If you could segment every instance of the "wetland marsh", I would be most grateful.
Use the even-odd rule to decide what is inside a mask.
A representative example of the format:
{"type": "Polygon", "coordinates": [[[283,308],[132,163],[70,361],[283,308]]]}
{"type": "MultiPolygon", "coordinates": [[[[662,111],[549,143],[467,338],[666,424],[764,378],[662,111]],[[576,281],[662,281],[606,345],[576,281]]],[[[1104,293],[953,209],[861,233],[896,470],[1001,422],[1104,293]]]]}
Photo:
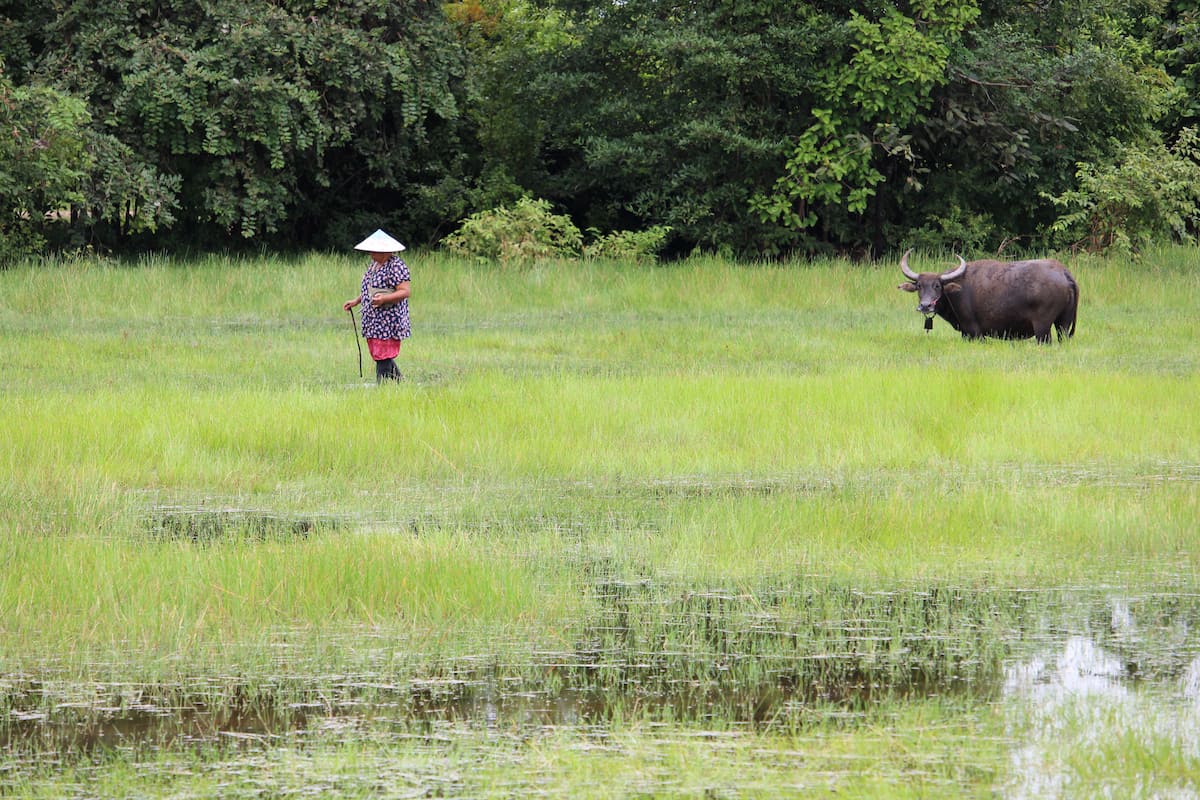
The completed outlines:
{"type": "Polygon", "coordinates": [[[609,263],[549,264],[511,271],[413,253],[413,337],[400,356],[406,382],[380,388],[360,380],[342,294],[357,284],[360,264],[343,256],[28,265],[0,271],[0,470],[0,795],[24,797],[813,797],[1193,797],[1200,794],[1200,422],[1200,252],[1171,248],[1134,263],[1081,259],[1069,264],[1083,289],[1078,334],[1070,343],[964,342],[944,324],[925,334],[892,264],[739,265],[705,258],[654,268],[609,263]]]}

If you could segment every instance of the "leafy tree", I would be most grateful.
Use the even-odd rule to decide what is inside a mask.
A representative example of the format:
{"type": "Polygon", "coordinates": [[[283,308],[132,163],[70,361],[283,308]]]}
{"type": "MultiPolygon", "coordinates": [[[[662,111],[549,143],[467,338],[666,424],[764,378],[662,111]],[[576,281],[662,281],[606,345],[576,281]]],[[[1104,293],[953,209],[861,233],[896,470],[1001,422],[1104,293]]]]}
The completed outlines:
{"type": "Polygon", "coordinates": [[[445,7],[469,56],[464,113],[469,122],[469,137],[479,143],[473,166],[478,179],[463,193],[465,202],[477,211],[510,205],[526,195],[529,188],[543,182],[547,172],[540,158],[539,147],[546,128],[537,113],[530,111],[538,104],[532,89],[556,49],[572,41],[560,13],[535,10],[522,0],[460,0],[445,7]]]}
{"type": "Polygon", "coordinates": [[[1047,246],[1046,233],[1059,214],[1049,199],[1076,186],[1078,162],[1100,164],[1115,158],[1125,145],[1149,141],[1171,97],[1170,80],[1153,62],[1140,22],[1147,10],[1134,2],[1080,3],[1064,0],[1034,6],[998,0],[984,5],[978,25],[969,29],[947,66],[948,81],[935,91],[931,113],[913,129],[913,152],[922,170],[920,181],[897,193],[894,219],[919,221],[920,236],[947,238],[961,245],[967,237],[975,247],[997,250],[1014,241],[1032,250],[1047,246]],[[964,219],[974,219],[969,232],[960,227],[964,219]]]}
{"type": "Polygon", "coordinates": [[[1169,111],[1167,120],[1166,131],[1172,133],[1185,126],[1193,126],[1200,123],[1200,7],[1192,0],[1171,0],[1164,9],[1160,23],[1154,32],[1158,49],[1157,56],[1164,68],[1174,81],[1177,89],[1175,103],[1169,111]]]}
{"type": "MultiPolygon", "coordinates": [[[[973,0],[921,0],[904,9],[884,4],[873,19],[853,9],[841,26],[843,39],[839,49],[816,65],[815,74],[819,106],[812,109],[813,123],[796,140],[781,176],[771,192],[754,197],[751,204],[760,215],[799,229],[813,227],[822,216],[825,227],[843,241],[862,237],[853,230],[862,225],[845,216],[865,213],[880,184],[902,172],[913,161],[909,129],[923,118],[932,89],[944,82],[952,46],[978,13],[973,0]]],[[[876,219],[872,247],[877,251],[882,248],[882,230],[876,219]]]]}
{"type": "Polygon", "coordinates": [[[259,245],[341,246],[377,226],[403,231],[407,240],[434,242],[476,211],[512,207],[522,196],[544,197],[600,243],[616,230],[611,247],[640,246],[665,230],[672,254],[700,248],[753,256],[822,249],[877,253],[900,241],[944,242],[995,250],[1014,240],[1033,249],[1066,234],[1063,199],[1104,194],[1099,185],[1196,122],[1197,11],[1189,0],[814,0],[619,0],[338,0],[186,0],[5,3],[0,0],[0,50],[9,60],[2,113],[15,129],[54,128],[53,147],[32,151],[26,138],[0,143],[5,236],[32,248],[48,238],[61,244],[69,216],[73,240],[128,247],[259,245]]]}
{"type": "Polygon", "coordinates": [[[90,118],[85,105],[80,99],[48,87],[13,86],[4,73],[0,62],[0,216],[0,257],[36,252],[45,245],[46,217],[62,212],[83,198],[82,191],[90,165],[85,136],[80,131],[90,118]]]}
{"type": "Polygon", "coordinates": [[[161,229],[168,229],[176,222],[181,181],[178,175],[165,175],[136,155],[132,148],[110,135],[87,130],[85,134],[92,167],[84,187],[82,200],[72,207],[72,226],[76,234],[75,244],[84,243],[81,228],[88,227],[101,241],[124,241],[141,234],[153,235],[161,229]],[[81,225],[81,210],[87,221],[87,226],[81,225]]]}
{"type": "MultiPolygon", "coordinates": [[[[468,147],[459,138],[463,52],[437,5],[421,0],[356,0],[340,3],[251,0],[214,0],[204,3],[169,0],[148,4],[103,0],[95,3],[37,3],[10,18],[6,30],[30,51],[29,80],[57,86],[89,103],[95,132],[110,135],[121,145],[105,148],[106,160],[126,182],[143,176],[163,191],[175,191],[179,219],[188,221],[183,235],[200,242],[222,241],[225,235],[313,246],[345,234],[343,224],[374,227],[382,224],[423,233],[463,211],[452,201],[468,147]]],[[[125,234],[129,226],[109,225],[106,229],[125,234]]]]}
{"type": "Polygon", "coordinates": [[[496,75],[506,74],[515,106],[511,113],[524,137],[504,154],[506,170],[531,192],[565,206],[582,227],[608,230],[670,226],[675,252],[695,247],[739,253],[768,253],[795,248],[805,236],[752,214],[746,201],[754,192],[774,181],[786,156],[788,143],[811,120],[808,65],[827,44],[829,19],[805,5],[775,0],[748,3],[718,0],[683,4],[666,0],[632,0],[609,4],[549,0],[538,8],[557,19],[557,39],[543,34],[534,40],[541,47],[534,60],[514,50],[496,75]]]}
{"type": "Polygon", "coordinates": [[[1034,246],[1057,215],[1044,193],[1064,192],[1077,181],[1075,164],[1109,159],[1125,144],[1145,141],[1171,103],[1171,84],[1152,56],[1146,22],[1157,0],[1054,0],[1034,6],[1011,0],[899,0],[866,5],[842,2],[805,3],[637,0],[601,5],[577,0],[547,0],[540,6],[560,15],[560,38],[534,60],[511,56],[509,113],[533,157],[506,170],[522,187],[567,207],[581,224],[596,228],[671,226],[677,250],[696,246],[757,254],[821,247],[878,252],[906,235],[951,236],[997,247],[1014,238],[1034,246]]]}

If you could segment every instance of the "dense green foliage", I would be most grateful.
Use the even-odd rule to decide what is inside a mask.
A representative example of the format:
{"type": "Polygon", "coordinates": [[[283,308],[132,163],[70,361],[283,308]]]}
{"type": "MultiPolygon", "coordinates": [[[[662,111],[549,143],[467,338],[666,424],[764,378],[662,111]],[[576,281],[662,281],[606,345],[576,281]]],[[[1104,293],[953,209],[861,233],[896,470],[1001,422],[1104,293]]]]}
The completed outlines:
{"type": "Polygon", "coordinates": [[[1176,146],[1168,148],[1159,143],[1146,146],[1131,145],[1120,153],[1118,163],[1097,165],[1085,162],[1078,167],[1079,187],[1051,200],[1069,211],[1052,226],[1052,231],[1062,234],[1069,245],[1083,241],[1092,250],[1119,249],[1126,252],[1140,249],[1153,241],[1171,238],[1185,238],[1200,225],[1200,141],[1194,128],[1181,130],[1176,146]]]}
{"type": "Polygon", "coordinates": [[[402,231],[428,231],[437,221],[464,213],[455,182],[466,149],[455,145],[464,61],[439,6],[420,1],[368,0],[340,4],[227,0],[200,4],[170,0],[149,6],[122,2],[37,4],[9,10],[4,39],[12,49],[29,53],[19,66],[9,57],[17,82],[54,87],[87,103],[95,130],[113,135],[123,148],[91,153],[96,170],[78,183],[77,211],[88,218],[87,233],[113,245],[135,231],[143,208],[178,204],[177,224],[168,240],[210,245],[227,235],[319,246],[329,236],[384,224],[402,231]],[[120,176],[166,176],[170,179],[120,183],[120,176]]]}
{"type": "Polygon", "coordinates": [[[88,113],[83,103],[52,88],[44,87],[15,87],[7,79],[0,61],[0,132],[0,183],[0,253],[35,251],[45,244],[37,227],[24,223],[80,199],[79,191],[87,161],[79,127],[88,121],[88,113]]]}
{"type": "MultiPolygon", "coordinates": [[[[1142,154],[1168,153],[1184,175],[1198,162],[1183,133],[1199,121],[1197,12],[1186,0],[1052,0],[1031,6],[1014,0],[889,0],[883,3],[633,0],[608,4],[579,0],[240,0],[70,3],[54,0],[38,4],[0,3],[0,121],[14,133],[0,144],[0,252],[13,253],[90,244],[108,248],[342,247],[364,232],[382,226],[415,243],[439,242],[472,216],[534,197],[599,239],[616,232],[666,231],[669,252],[713,251],[745,256],[830,251],[877,255],[900,244],[976,249],[1133,246],[1155,239],[1194,240],[1197,201],[1149,178],[1136,188],[1114,180],[1101,192],[1094,177],[1121,173],[1142,154]],[[1126,214],[1103,236],[1080,224],[1078,195],[1143,189],[1170,199],[1169,223],[1155,227],[1126,214]]],[[[1141,201],[1128,193],[1106,201],[1127,208],[1141,201]]]]}
{"type": "MultiPolygon", "coordinates": [[[[631,0],[612,7],[568,0],[545,0],[541,5],[560,21],[558,37],[538,36],[536,59],[527,47],[498,47],[493,55],[506,65],[507,123],[520,143],[492,153],[523,188],[556,202],[587,226],[636,228],[652,224],[671,225],[676,250],[697,247],[746,255],[824,249],[878,253],[899,242],[995,250],[1014,241],[1030,250],[1062,242],[1050,229],[1062,212],[1051,198],[1078,188],[1079,164],[1114,165],[1126,148],[1175,141],[1175,121],[1190,98],[1183,89],[1193,55],[1186,34],[1191,12],[1139,2],[1022,4],[1014,3],[898,2],[867,7],[836,2],[676,3],[665,0],[631,0]]],[[[1191,222],[1168,233],[1186,242],[1197,232],[1191,222]]]]}

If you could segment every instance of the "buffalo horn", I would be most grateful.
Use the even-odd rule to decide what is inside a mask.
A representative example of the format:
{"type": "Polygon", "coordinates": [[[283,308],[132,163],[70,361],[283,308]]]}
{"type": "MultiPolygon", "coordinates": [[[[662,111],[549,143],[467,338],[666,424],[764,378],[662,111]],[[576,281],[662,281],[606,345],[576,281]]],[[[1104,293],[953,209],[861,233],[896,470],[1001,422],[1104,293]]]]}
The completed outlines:
{"type": "Polygon", "coordinates": [[[961,255],[958,257],[960,263],[958,267],[948,272],[942,274],[940,277],[942,281],[950,281],[962,276],[965,272],[967,264],[961,255]]]}
{"type": "Polygon", "coordinates": [[[918,280],[918,275],[912,271],[908,264],[908,257],[912,250],[910,249],[904,253],[900,261],[900,268],[905,277],[913,281],[918,280]]]}

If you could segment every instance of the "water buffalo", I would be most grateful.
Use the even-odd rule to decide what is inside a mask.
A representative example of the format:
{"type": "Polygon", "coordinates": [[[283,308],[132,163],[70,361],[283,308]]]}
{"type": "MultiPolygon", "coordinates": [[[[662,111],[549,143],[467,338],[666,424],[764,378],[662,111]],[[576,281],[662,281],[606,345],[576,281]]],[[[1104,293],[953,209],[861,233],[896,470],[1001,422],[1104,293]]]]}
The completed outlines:
{"type": "Polygon", "coordinates": [[[960,256],[958,266],[944,273],[915,273],[908,265],[909,250],[901,259],[900,269],[910,282],[898,285],[901,290],[918,293],[918,311],[927,316],[927,329],[934,314],[940,316],[965,337],[1036,338],[1039,343],[1050,343],[1051,326],[1056,327],[1059,341],[1074,334],[1080,292],[1074,278],[1060,262],[1048,259],[1007,262],[988,260],[967,262],[960,256]]]}

